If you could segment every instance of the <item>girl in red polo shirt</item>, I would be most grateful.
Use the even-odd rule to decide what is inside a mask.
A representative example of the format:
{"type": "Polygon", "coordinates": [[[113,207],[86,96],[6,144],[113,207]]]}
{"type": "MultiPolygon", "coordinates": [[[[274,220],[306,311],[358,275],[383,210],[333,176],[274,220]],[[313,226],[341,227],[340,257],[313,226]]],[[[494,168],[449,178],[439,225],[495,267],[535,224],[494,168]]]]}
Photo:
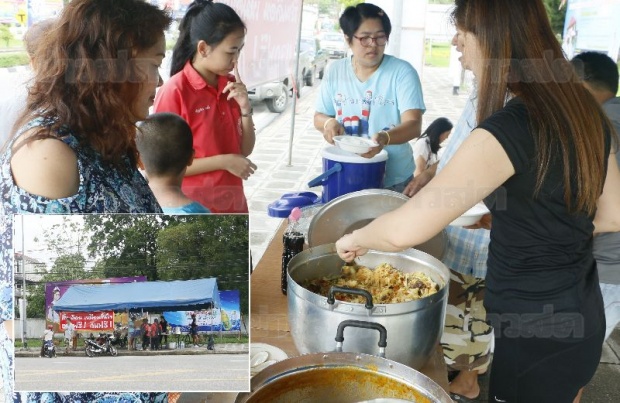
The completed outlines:
{"type": "Polygon", "coordinates": [[[188,168],[182,186],[183,192],[190,198],[206,206],[214,213],[247,213],[248,209],[242,181],[250,176],[257,167],[247,157],[252,151],[256,142],[250,102],[246,87],[241,81],[237,68],[237,60],[244,43],[246,28],[238,14],[228,5],[207,0],[197,0],[190,4],[180,26],[180,35],[173,51],[170,78],[158,91],[154,105],[155,112],[173,112],[184,118],[191,127],[194,139],[195,160],[188,168]]]}

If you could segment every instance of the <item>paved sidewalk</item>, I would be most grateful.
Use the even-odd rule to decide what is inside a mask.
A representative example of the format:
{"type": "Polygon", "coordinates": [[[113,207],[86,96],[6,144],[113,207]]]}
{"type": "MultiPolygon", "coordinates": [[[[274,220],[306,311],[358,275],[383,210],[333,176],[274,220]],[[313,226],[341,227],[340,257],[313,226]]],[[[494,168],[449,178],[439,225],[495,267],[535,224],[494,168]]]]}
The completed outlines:
{"type": "MultiPolygon", "coordinates": [[[[289,144],[291,121],[291,108],[284,112],[268,126],[258,132],[255,149],[250,158],[258,166],[258,170],[245,184],[245,190],[249,205],[250,217],[250,244],[254,266],[258,262],[283,219],[269,217],[267,213],[267,205],[281,197],[284,193],[309,190],[321,195],[321,186],[310,189],[306,186],[309,181],[322,173],[322,165],[321,150],[329,144],[323,140],[322,134],[313,127],[314,103],[320,84],[318,79],[314,87],[304,87],[301,98],[297,102],[292,152],[292,162],[289,166],[289,144]]],[[[439,116],[448,117],[455,125],[467,99],[467,95],[463,92],[458,96],[453,96],[447,68],[426,68],[422,76],[425,102],[427,110],[424,116],[423,129],[439,116]]]]}
{"type": "MultiPolygon", "coordinates": [[[[117,349],[119,356],[149,356],[172,355],[196,355],[219,354],[249,354],[249,345],[246,343],[215,343],[215,350],[209,350],[204,346],[199,347],[187,346],[183,348],[155,350],[137,350],[117,349]]],[[[40,348],[29,348],[27,349],[15,349],[15,357],[39,357],[40,352],[40,348]]],[[[83,348],[69,352],[69,354],[65,354],[64,346],[57,346],[57,357],[72,356],[82,357],[86,355],[83,348]]]]}
{"type": "MultiPolygon", "coordinates": [[[[313,88],[305,87],[297,103],[291,165],[288,164],[288,156],[291,119],[291,109],[284,112],[269,125],[258,132],[256,146],[250,159],[258,165],[258,171],[246,182],[245,189],[249,204],[250,218],[250,246],[254,267],[256,266],[283,219],[269,217],[267,213],[268,204],[281,197],[283,193],[308,190],[321,194],[321,187],[308,189],[307,182],[322,173],[322,162],[320,152],[328,144],[322,139],[322,134],[313,127],[314,102],[320,83],[318,79],[313,88]]],[[[425,67],[421,73],[421,77],[427,111],[424,115],[423,129],[435,119],[442,116],[446,117],[456,124],[467,99],[467,94],[463,90],[459,96],[452,96],[452,87],[447,68],[439,68],[425,67]]],[[[597,373],[586,389],[582,399],[582,403],[605,403],[620,402],[620,326],[604,345],[603,355],[597,373]]],[[[486,402],[486,393],[488,389],[488,375],[480,377],[482,390],[480,402],[486,402]]]]}

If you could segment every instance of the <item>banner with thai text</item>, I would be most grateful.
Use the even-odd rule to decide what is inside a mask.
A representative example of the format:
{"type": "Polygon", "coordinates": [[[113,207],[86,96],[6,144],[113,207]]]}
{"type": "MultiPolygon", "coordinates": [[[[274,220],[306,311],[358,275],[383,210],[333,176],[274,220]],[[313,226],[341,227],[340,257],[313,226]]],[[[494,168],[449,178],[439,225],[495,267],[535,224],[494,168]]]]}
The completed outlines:
{"type": "Polygon", "coordinates": [[[192,315],[195,315],[199,332],[218,331],[237,331],[241,330],[241,322],[240,307],[239,290],[219,291],[221,306],[209,310],[164,312],[163,315],[169,324],[171,333],[180,332],[184,333],[189,332],[192,319],[192,315]]]}
{"type": "Polygon", "coordinates": [[[114,328],[114,311],[100,311],[98,312],[60,312],[59,316],[60,318],[60,331],[65,331],[67,324],[66,319],[70,318],[74,326],[76,331],[90,331],[94,333],[99,332],[111,332],[114,328]]]}

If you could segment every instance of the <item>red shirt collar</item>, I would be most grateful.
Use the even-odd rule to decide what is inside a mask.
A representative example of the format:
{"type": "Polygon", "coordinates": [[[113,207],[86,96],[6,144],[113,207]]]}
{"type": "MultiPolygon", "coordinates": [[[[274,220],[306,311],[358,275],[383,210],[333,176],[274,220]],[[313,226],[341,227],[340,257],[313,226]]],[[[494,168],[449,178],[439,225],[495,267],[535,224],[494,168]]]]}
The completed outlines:
{"type": "Polygon", "coordinates": [[[185,65],[183,69],[183,73],[186,77],[190,85],[196,90],[200,90],[206,88],[208,88],[215,92],[219,95],[229,81],[235,81],[234,75],[218,76],[218,88],[216,89],[212,86],[207,83],[203,78],[194,68],[191,64],[191,60],[188,60],[185,65]]]}

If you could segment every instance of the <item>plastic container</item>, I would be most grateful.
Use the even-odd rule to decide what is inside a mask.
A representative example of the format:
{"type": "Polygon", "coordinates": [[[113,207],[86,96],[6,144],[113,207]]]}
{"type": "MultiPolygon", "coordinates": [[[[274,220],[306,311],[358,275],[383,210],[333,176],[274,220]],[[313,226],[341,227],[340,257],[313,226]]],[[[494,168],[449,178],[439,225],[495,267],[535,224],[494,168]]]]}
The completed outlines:
{"type": "Polygon", "coordinates": [[[302,208],[308,206],[317,205],[321,203],[321,197],[315,193],[306,191],[304,192],[299,192],[285,193],[277,200],[268,205],[268,214],[270,217],[285,218],[289,217],[292,210],[296,207],[302,208]]]}
{"type": "Polygon", "coordinates": [[[388,155],[385,149],[372,158],[366,158],[349,153],[335,146],[330,146],[322,150],[323,166],[323,174],[312,180],[308,183],[309,187],[323,185],[323,190],[321,198],[324,204],[340,196],[351,192],[368,189],[383,188],[383,182],[388,155]]]}

